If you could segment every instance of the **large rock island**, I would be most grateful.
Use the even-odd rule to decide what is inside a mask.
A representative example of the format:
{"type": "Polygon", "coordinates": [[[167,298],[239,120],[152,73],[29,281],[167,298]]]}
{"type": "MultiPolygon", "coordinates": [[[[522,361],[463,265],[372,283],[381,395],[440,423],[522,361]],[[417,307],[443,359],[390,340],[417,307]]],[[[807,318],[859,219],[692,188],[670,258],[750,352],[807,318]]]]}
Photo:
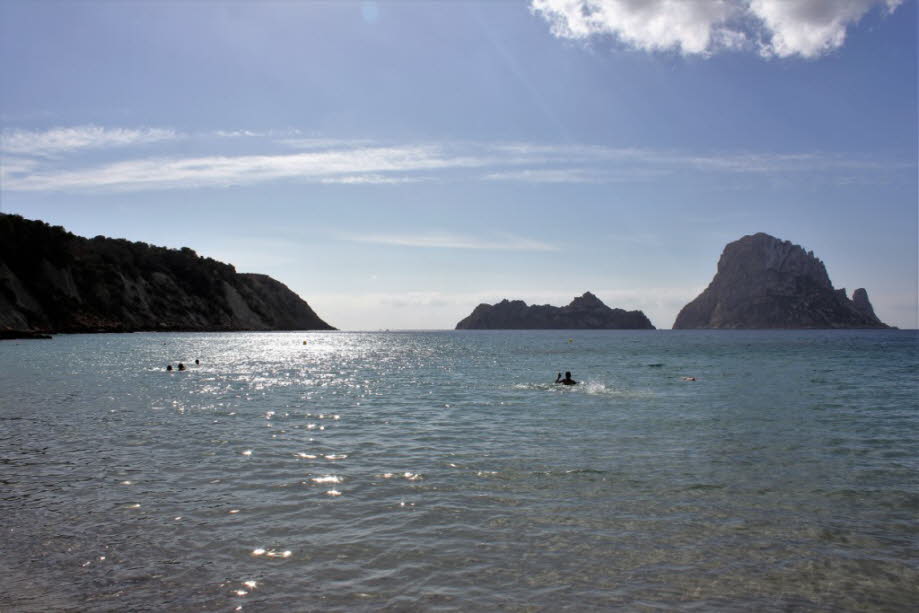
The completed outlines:
{"type": "Polygon", "coordinates": [[[293,330],[333,330],[307,304],[283,284],[265,275],[237,273],[233,266],[196,255],[189,247],[178,250],[99,236],[91,239],[76,236],[60,228],[14,215],[0,214],[0,338],[55,332],[293,330]]]}
{"type": "Polygon", "coordinates": [[[506,299],[495,305],[481,304],[468,316],[456,325],[456,330],[481,329],[656,329],[641,311],[626,311],[622,309],[611,309],[590,292],[586,292],[566,306],[558,307],[547,305],[538,305],[528,306],[524,301],[518,300],[510,301],[506,299]]]}
{"type": "Polygon", "coordinates": [[[876,316],[864,288],[855,290],[852,299],[847,298],[845,289],[834,289],[823,263],[811,253],[799,246],[763,233],[745,236],[726,246],[719,261],[716,275],[706,290],[681,310],[674,324],[674,329],[715,328],[752,329],[801,328],[888,328],[876,316]]]}

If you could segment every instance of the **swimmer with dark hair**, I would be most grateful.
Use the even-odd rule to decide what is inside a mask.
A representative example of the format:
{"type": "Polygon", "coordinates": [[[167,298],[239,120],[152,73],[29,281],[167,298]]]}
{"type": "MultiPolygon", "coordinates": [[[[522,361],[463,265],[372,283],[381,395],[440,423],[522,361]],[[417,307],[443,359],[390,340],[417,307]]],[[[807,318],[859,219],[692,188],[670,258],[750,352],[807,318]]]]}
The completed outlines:
{"type": "Polygon", "coordinates": [[[167,371],[172,371],[173,369],[172,365],[170,363],[166,368],[167,371]]]}
{"type": "Polygon", "coordinates": [[[179,363],[178,366],[178,370],[180,371],[184,371],[186,368],[184,364],[183,363],[179,363]]]}
{"type": "Polygon", "coordinates": [[[570,371],[566,371],[564,380],[559,372],[555,381],[556,384],[571,385],[576,385],[578,382],[572,379],[570,371]]]}

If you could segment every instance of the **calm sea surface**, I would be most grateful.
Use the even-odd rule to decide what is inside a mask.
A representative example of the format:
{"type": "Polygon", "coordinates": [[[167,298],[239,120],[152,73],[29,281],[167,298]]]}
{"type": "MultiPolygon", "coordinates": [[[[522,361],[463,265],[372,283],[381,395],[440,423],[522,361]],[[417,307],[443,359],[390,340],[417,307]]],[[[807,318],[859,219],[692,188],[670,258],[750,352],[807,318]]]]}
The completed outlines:
{"type": "Polygon", "coordinates": [[[919,602],[919,335],[908,331],[545,331],[525,332],[150,334],[56,336],[53,340],[0,342],[0,611],[466,611],[699,610],[908,611],[919,602]],[[550,382],[565,369],[584,384],[565,389],[550,382]],[[189,371],[167,373],[164,366],[182,361],[189,371]]]}

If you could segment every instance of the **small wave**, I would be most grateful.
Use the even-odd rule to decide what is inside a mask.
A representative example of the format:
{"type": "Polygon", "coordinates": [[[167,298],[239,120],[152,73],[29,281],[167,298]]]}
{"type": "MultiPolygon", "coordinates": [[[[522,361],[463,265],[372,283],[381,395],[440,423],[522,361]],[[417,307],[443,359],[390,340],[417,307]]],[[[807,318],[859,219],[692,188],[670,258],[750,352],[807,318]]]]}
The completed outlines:
{"type": "Polygon", "coordinates": [[[586,393],[591,394],[609,394],[614,392],[615,390],[602,383],[588,382],[583,383],[583,389],[586,393]]]}

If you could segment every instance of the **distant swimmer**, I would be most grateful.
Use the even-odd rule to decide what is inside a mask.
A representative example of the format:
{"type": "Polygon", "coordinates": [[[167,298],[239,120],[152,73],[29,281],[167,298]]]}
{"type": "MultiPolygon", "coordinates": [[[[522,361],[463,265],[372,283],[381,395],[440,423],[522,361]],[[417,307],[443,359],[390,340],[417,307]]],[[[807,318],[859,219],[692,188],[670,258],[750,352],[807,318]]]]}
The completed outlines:
{"type": "Polygon", "coordinates": [[[570,371],[566,371],[564,380],[560,372],[559,372],[555,381],[556,384],[573,385],[577,384],[578,382],[572,379],[570,371]]]}
{"type": "Polygon", "coordinates": [[[684,381],[696,381],[696,378],[694,377],[685,376],[681,378],[684,381]]]}
{"type": "Polygon", "coordinates": [[[199,359],[196,359],[195,362],[196,365],[199,365],[200,363],[199,359]]]}
{"type": "Polygon", "coordinates": [[[167,371],[172,371],[173,369],[172,365],[170,363],[166,368],[167,371]]]}
{"type": "Polygon", "coordinates": [[[178,370],[180,371],[184,371],[186,368],[184,364],[183,363],[179,363],[178,366],[178,370]]]}

